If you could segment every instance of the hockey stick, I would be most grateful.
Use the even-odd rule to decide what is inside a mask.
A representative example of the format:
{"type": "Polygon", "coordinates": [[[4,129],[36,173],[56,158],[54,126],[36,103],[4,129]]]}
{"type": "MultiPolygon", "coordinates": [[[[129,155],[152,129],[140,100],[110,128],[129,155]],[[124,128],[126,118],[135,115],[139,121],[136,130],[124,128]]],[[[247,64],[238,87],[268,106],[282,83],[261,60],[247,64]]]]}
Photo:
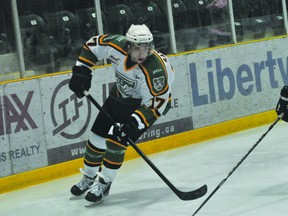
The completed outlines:
{"type": "Polygon", "coordinates": [[[192,216],[195,216],[199,211],[208,201],[216,192],[226,181],[234,172],[248,156],[256,147],[261,141],[268,133],[277,123],[282,117],[283,117],[284,113],[281,113],[277,118],[270,126],[268,129],[259,139],[246,154],[237,164],[229,173],[226,178],[222,180],[219,184],[211,193],[203,202],[199,207],[193,214],[192,216]]]}
{"type": "MultiPolygon", "coordinates": [[[[128,136],[129,145],[130,144],[134,149],[146,162],[158,175],[168,186],[181,200],[193,200],[199,198],[203,196],[207,193],[207,185],[204,185],[197,189],[189,192],[184,192],[177,189],[162,173],[152,162],[142,151],[128,136]]],[[[84,91],[84,93],[89,100],[96,106],[98,110],[104,113],[113,123],[114,127],[119,127],[109,114],[105,111],[91,95],[86,91],[84,91]]]]}

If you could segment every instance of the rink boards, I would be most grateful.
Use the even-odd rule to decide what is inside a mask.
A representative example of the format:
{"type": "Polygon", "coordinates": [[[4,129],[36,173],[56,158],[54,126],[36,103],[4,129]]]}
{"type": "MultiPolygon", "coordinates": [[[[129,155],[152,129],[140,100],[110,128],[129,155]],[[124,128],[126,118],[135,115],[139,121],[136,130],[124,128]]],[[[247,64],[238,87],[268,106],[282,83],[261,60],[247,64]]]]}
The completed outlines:
{"type": "MultiPolygon", "coordinates": [[[[279,98],[279,92],[283,85],[288,84],[287,37],[245,44],[176,55],[169,57],[176,74],[176,79],[173,87],[172,104],[173,108],[139,139],[139,143],[144,152],[148,154],[177,147],[271,122],[277,117],[273,110],[279,98]]],[[[98,112],[87,99],[80,100],[69,90],[68,85],[71,75],[70,71],[47,76],[4,83],[0,87],[0,193],[40,182],[75,173],[81,164],[85,149],[85,144],[94,120],[98,112]]],[[[93,84],[90,92],[101,105],[108,95],[109,87],[114,81],[113,68],[107,66],[94,68],[93,84]]],[[[126,160],[139,156],[129,148],[126,156],[126,160]]]]}

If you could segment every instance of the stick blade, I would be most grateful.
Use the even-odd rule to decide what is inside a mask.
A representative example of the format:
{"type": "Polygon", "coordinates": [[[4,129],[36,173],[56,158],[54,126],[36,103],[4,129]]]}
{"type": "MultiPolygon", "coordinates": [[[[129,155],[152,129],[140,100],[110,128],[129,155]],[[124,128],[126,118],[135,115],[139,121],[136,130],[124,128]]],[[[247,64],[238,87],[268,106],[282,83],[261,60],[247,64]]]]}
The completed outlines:
{"type": "Polygon", "coordinates": [[[197,189],[189,192],[185,192],[179,191],[176,193],[178,197],[182,200],[188,201],[189,200],[194,200],[200,198],[206,194],[208,190],[208,188],[206,184],[197,189]]]}

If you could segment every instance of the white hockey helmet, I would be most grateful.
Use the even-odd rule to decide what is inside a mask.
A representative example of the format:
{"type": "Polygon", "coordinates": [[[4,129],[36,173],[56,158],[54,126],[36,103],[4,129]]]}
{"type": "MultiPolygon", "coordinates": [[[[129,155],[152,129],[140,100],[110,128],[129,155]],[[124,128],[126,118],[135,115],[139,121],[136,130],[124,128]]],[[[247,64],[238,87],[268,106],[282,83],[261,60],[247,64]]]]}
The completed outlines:
{"type": "Polygon", "coordinates": [[[144,24],[140,25],[136,25],[132,24],[128,30],[126,34],[126,37],[129,42],[136,45],[136,46],[143,45],[147,45],[151,46],[152,49],[153,45],[153,36],[148,27],[144,24]]]}

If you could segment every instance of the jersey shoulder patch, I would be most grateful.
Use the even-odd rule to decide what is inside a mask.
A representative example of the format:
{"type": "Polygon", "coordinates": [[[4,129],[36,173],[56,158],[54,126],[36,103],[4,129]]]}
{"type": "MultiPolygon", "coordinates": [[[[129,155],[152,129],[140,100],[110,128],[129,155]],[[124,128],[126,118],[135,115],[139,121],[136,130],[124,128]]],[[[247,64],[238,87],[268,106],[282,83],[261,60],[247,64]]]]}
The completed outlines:
{"type": "Polygon", "coordinates": [[[127,46],[127,41],[125,37],[126,36],[118,35],[113,35],[107,34],[99,37],[99,45],[103,45],[112,47],[117,50],[124,54],[126,54],[128,53],[127,46]]]}
{"type": "Polygon", "coordinates": [[[152,51],[152,54],[147,57],[146,61],[139,65],[144,74],[151,93],[154,96],[160,95],[166,93],[169,87],[168,84],[168,75],[165,62],[166,56],[160,53],[159,53],[152,51]]]}

